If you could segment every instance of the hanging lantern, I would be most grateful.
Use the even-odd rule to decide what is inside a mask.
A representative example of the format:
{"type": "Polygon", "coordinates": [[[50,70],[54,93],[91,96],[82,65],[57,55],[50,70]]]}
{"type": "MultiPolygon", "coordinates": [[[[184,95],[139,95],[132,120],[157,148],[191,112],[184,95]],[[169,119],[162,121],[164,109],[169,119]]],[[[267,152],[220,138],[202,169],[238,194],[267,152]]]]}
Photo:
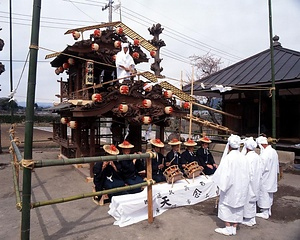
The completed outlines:
{"type": "Polygon", "coordinates": [[[91,98],[93,102],[101,102],[102,100],[102,95],[100,93],[97,93],[93,94],[91,98]]]}
{"type": "Polygon", "coordinates": [[[113,61],[116,61],[116,55],[113,55],[112,58],[113,61]]]}
{"type": "Polygon", "coordinates": [[[70,65],[74,65],[75,64],[75,60],[72,58],[68,58],[68,64],[70,65]]]}
{"type": "Polygon", "coordinates": [[[164,110],[166,114],[170,114],[174,111],[172,107],[171,106],[167,106],[167,108],[166,106],[164,110]]]}
{"type": "Polygon", "coordinates": [[[121,46],[121,41],[115,41],[114,44],[115,49],[116,48],[120,48],[121,46]]]}
{"type": "Polygon", "coordinates": [[[142,118],[142,122],[145,124],[150,124],[152,120],[151,117],[147,116],[143,116],[142,118]]]}
{"type": "Polygon", "coordinates": [[[94,37],[98,37],[97,38],[101,37],[101,33],[102,34],[100,30],[99,29],[95,29],[94,32],[94,37]]]}
{"type": "Polygon", "coordinates": [[[120,112],[125,113],[128,111],[128,105],[124,104],[120,104],[118,108],[120,112]]]}
{"type": "Polygon", "coordinates": [[[93,43],[91,46],[91,49],[94,51],[98,51],[99,49],[99,45],[97,43],[93,43]]]}
{"type": "Polygon", "coordinates": [[[69,69],[69,63],[63,63],[62,67],[63,67],[64,70],[69,69]]]}
{"type": "Polygon", "coordinates": [[[133,52],[132,56],[134,59],[138,59],[139,57],[139,53],[137,52],[133,52]]]}
{"type": "Polygon", "coordinates": [[[119,89],[120,93],[126,95],[129,93],[129,87],[126,85],[121,85],[119,89]]]}
{"type": "Polygon", "coordinates": [[[59,68],[56,68],[55,71],[56,74],[59,75],[61,73],[59,68]]]}
{"type": "Polygon", "coordinates": [[[69,119],[66,117],[62,117],[60,121],[61,121],[62,124],[68,124],[69,123],[69,119]]]}
{"type": "Polygon", "coordinates": [[[150,99],[144,99],[142,102],[143,107],[146,108],[150,108],[152,105],[152,103],[150,99]]]}
{"type": "Polygon", "coordinates": [[[117,27],[116,29],[116,33],[120,35],[123,34],[123,28],[121,27],[117,27]]]}
{"type": "Polygon", "coordinates": [[[74,39],[74,40],[78,40],[79,39],[81,34],[79,34],[81,33],[77,31],[73,31],[72,34],[72,35],[74,39]]]}
{"type": "Polygon", "coordinates": [[[190,107],[190,103],[188,102],[184,102],[183,107],[185,109],[189,109],[190,107]]]}
{"type": "Polygon", "coordinates": [[[64,68],[61,66],[59,67],[58,68],[59,72],[62,73],[64,72],[64,68]]]}
{"type": "Polygon", "coordinates": [[[143,89],[147,92],[153,91],[152,90],[152,85],[149,83],[144,83],[144,85],[143,89]]]}
{"type": "Polygon", "coordinates": [[[167,98],[171,98],[172,96],[172,91],[171,90],[167,90],[164,92],[164,96],[167,98]]]}
{"type": "Polygon", "coordinates": [[[135,38],[133,43],[135,47],[136,46],[139,46],[140,42],[138,38],[135,38]]]}
{"type": "Polygon", "coordinates": [[[77,125],[77,121],[70,121],[68,124],[68,126],[72,129],[76,129],[78,124],[77,125]]]}
{"type": "Polygon", "coordinates": [[[155,57],[156,56],[156,52],[157,51],[154,50],[150,51],[150,55],[151,57],[155,57]]]}

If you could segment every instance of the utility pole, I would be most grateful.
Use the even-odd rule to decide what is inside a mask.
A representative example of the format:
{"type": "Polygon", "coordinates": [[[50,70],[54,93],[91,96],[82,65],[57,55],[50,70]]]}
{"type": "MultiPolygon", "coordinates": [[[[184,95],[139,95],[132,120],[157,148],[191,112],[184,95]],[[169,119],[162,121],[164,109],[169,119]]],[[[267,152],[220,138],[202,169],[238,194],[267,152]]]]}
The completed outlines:
{"type": "Polygon", "coordinates": [[[113,1],[111,0],[109,0],[109,3],[107,4],[103,7],[102,6],[102,11],[106,10],[108,7],[109,11],[109,15],[108,20],[110,22],[112,22],[112,7],[113,1]]]}
{"type": "MultiPolygon", "coordinates": [[[[10,88],[11,94],[13,91],[13,75],[12,58],[12,0],[10,0],[9,3],[9,9],[10,29],[10,88]]],[[[11,113],[11,124],[13,124],[13,111],[14,111],[13,107],[14,105],[13,101],[10,101],[11,113]]]]}

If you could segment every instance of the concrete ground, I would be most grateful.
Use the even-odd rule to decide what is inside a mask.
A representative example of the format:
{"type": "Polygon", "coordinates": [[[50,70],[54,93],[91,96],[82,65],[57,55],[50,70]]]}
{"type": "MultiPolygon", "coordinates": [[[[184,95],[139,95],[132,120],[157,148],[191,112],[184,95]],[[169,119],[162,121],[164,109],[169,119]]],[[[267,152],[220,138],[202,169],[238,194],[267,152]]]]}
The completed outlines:
{"type": "MultiPolygon", "coordinates": [[[[273,216],[268,220],[257,219],[257,224],[253,227],[240,226],[236,236],[227,237],[213,232],[216,227],[223,227],[223,223],[217,218],[215,208],[215,198],[198,204],[169,210],[154,219],[153,223],[149,224],[146,220],[123,228],[113,225],[114,219],[107,213],[110,205],[99,206],[95,205],[91,198],[87,198],[70,202],[36,208],[31,210],[31,220],[30,239],[38,240],[43,239],[53,240],[88,239],[141,239],[145,240],[162,239],[179,239],[192,240],[196,239],[221,240],[226,238],[249,240],[255,239],[268,240],[298,240],[300,236],[300,185],[300,173],[294,169],[284,172],[283,179],[279,181],[279,188],[274,198],[273,216]]],[[[32,202],[41,201],[87,193],[92,191],[92,183],[88,183],[79,171],[72,166],[59,166],[35,169],[32,175],[32,202]]],[[[20,239],[21,213],[17,210],[13,185],[12,169],[10,163],[10,156],[7,149],[3,149],[4,153],[0,155],[0,179],[1,183],[0,200],[0,239],[7,239],[11,240],[20,239]]],[[[60,150],[55,147],[49,148],[33,148],[33,159],[57,159],[60,150]]],[[[20,179],[22,189],[22,175],[20,179]]]]}

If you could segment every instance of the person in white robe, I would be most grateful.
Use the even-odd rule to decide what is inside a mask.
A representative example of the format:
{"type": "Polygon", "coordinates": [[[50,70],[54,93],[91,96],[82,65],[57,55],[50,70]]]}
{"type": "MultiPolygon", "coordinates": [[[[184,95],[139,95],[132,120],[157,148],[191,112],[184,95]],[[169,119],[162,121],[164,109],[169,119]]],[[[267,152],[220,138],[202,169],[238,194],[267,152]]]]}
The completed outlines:
{"type": "Polygon", "coordinates": [[[247,201],[250,177],[249,176],[248,165],[244,155],[239,151],[241,140],[239,136],[235,135],[231,135],[228,139],[228,142],[225,149],[219,166],[215,172],[212,179],[216,184],[219,188],[220,194],[219,198],[218,211],[218,217],[225,222],[225,227],[215,229],[215,232],[226,235],[236,235],[236,231],[237,225],[243,221],[243,214],[244,206],[247,201]]]}
{"type": "Polygon", "coordinates": [[[123,78],[119,80],[119,83],[121,83],[127,78],[125,77],[129,77],[134,70],[135,66],[135,65],[134,61],[132,57],[129,53],[129,44],[127,43],[122,43],[122,50],[116,54],[116,64],[117,74],[117,78],[123,78]]]}
{"type": "Polygon", "coordinates": [[[253,137],[243,139],[244,145],[242,152],[246,156],[246,160],[249,164],[250,180],[249,190],[247,203],[245,204],[244,209],[244,219],[242,223],[243,224],[248,226],[252,226],[256,224],[256,218],[255,220],[256,210],[256,203],[258,199],[260,187],[260,183],[262,172],[262,165],[260,157],[255,151],[257,144],[253,137]]]}
{"type": "Polygon", "coordinates": [[[279,164],[278,155],[275,149],[273,149],[271,145],[269,145],[266,137],[261,136],[256,139],[256,141],[260,148],[260,155],[262,163],[262,172],[261,185],[257,204],[261,211],[255,215],[262,218],[267,219],[271,216],[271,207],[273,204],[273,195],[277,190],[277,185],[279,169],[279,164]]]}

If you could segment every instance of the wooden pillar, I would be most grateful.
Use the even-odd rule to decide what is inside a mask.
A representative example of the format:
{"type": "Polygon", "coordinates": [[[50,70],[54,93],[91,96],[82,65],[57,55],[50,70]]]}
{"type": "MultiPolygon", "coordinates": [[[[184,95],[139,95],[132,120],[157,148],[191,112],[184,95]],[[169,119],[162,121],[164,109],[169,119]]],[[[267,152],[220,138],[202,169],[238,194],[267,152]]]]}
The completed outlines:
{"type": "MultiPolygon", "coordinates": [[[[153,222],[153,206],[152,189],[152,185],[148,185],[147,188],[147,193],[148,211],[148,222],[151,223],[153,222]]],[[[152,179],[152,162],[151,158],[147,158],[146,162],[147,166],[147,180],[152,179]]]]}
{"type": "MultiPolygon", "coordinates": [[[[95,156],[95,126],[94,122],[91,123],[90,132],[90,140],[89,138],[90,142],[89,146],[90,148],[90,156],[95,156]]],[[[93,175],[93,169],[94,163],[90,163],[90,176],[92,179],[93,175]]]]}

